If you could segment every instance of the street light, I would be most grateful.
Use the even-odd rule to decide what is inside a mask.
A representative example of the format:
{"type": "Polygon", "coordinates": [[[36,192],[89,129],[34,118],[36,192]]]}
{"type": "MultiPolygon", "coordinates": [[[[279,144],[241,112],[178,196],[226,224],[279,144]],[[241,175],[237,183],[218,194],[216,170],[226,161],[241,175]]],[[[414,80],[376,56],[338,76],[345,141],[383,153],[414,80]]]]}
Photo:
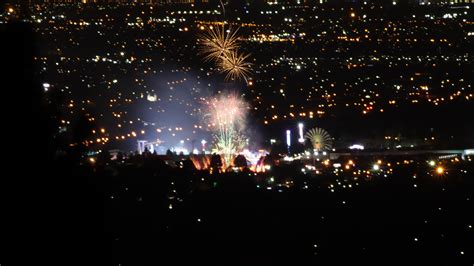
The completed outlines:
{"type": "Polygon", "coordinates": [[[374,164],[373,166],[373,170],[376,171],[380,170],[380,168],[379,164],[374,164]]]}

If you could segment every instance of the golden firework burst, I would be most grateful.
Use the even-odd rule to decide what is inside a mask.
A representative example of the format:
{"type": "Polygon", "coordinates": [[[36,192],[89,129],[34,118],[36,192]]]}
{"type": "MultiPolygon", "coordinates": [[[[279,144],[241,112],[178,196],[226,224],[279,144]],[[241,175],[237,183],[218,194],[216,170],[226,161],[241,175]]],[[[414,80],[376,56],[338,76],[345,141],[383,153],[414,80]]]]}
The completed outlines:
{"type": "Polygon", "coordinates": [[[239,53],[238,50],[234,50],[229,53],[224,54],[221,59],[220,69],[221,73],[226,73],[226,80],[239,80],[243,79],[243,80],[247,81],[251,72],[251,63],[247,62],[247,58],[251,55],[247,54],[239,53]]]}
{"type": "Polygon", "coordinates": [[[227,30],[224,23],[222,26],[210,27],[199,37],[200,49],[200,53],[204,55],[204,59],[207,61],[213,61],[218,63],[230,53],[238,48],[238,38],[237,36],[238,28],[234,30],[230,26],[227,30]]]}

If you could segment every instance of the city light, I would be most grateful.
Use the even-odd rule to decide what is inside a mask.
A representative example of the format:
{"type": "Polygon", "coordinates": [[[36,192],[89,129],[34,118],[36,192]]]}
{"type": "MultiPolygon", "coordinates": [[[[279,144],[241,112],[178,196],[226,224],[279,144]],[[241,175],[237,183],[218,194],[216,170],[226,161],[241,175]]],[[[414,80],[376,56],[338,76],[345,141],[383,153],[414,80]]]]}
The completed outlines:
{"type": "Polygon", "coordinates": [[[441,175],[444,174],[444,170],[445,171],[443,167],[440,166],[436,168],[436,170],[437,174],[441,175]]]}
{"type": "Polygon", "coordinates": [[[364,150],[364,146],[359,144],[355,144],[351,146],[350,145],[349,149],[354,150],[354,149],[357,150],[364,150]]]}
{"type": "Polygon", "coordinates": [[[48,83],[43,83],[42,86],[43,84],[43,88],[46,93],[49,89],[50,87],[50,84],[48,83]]]}

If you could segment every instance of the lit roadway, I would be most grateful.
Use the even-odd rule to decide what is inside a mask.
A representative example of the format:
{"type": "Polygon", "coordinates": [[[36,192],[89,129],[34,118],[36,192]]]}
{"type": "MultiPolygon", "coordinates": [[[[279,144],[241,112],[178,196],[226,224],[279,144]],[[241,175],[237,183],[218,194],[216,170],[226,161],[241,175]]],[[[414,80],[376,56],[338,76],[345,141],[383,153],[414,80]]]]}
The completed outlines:
{"type": "Polygon", "coordinates": [[[456,150],[411,150],[407,151],[399,150],[374,151],[360,151],[337,153],[337,152],[329,154],[332,160],[341,156],[348,156],[352,155],[363,156],[391,156],[414,155],[437,155],[440,159],[444,159],[454,157],[460,155],[463,159],[467,155],[474,154],[474,149],[458,149],[456,150]]]}

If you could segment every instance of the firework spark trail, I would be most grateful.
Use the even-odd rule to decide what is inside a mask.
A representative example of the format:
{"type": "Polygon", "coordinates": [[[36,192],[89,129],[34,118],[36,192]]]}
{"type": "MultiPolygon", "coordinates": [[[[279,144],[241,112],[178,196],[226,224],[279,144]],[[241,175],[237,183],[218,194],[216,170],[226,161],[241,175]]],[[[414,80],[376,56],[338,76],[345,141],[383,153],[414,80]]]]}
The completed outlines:
{"type": "Polygon", "coordinates": [[[225,7],[222,1],[223,0],[219,0],[223,13],[223,18],[225,18],[225,7]]]}

